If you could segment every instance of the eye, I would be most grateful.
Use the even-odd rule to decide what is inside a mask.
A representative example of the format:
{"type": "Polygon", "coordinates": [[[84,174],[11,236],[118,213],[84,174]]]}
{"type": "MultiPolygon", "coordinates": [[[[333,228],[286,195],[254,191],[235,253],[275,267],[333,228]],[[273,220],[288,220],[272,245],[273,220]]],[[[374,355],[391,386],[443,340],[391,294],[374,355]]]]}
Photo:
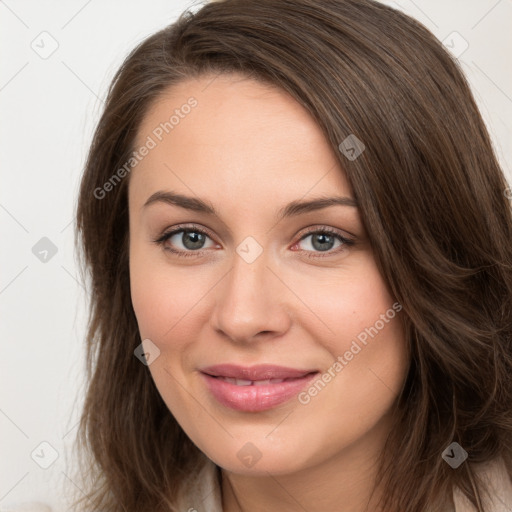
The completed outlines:
{"type": "MultiPolygon", "coordinates": [[[[205,245],[206,240],[211,238],[205,230],[197,227],[190,227],[186,230],[183,226],[179,226],[169,232],[164,233],[161,237],[153,241],[156,243],[164,246],[165,249],[180,256],[194,256],[198,253],[209,247],[205,245]]],[[[212,242],[211,246],[215,246],[216,244],[212,242]]]]}
{"type": "MultiPolygon", "coordinates": [[[[207,231],[197,226],[176,226],[174,229],[161,235],[154,243],[162,245],[164,249],[173,253],[180,257],[189,257],[200,256],[203,250],[218,246],[212,239],[207,231]],[[210,246],[205,245],[208,239],[211,241],[210,246]]],[[[332,256],[344,251],[349,247],[354,245],[355,241],[344,236],[335,229],[325,226],[311,230],[304,235],[292,246],[292,250],[311,237],[309,242],[304,244],[305,248],[300,249],[301,252],[309,253],[306,255],[313,258],[332,256]],[[321,253],[327,253],[325,256],[321,253]]]]}
{"type": "Polygon", "coordinates": [[[323,255],[318,253],[328,253],[327,256],[333,255],[345,250],[348,247],[354,245],[354,241],[342,235],[338,231],[328,227],[321,227],[323,228],[310,231],[299,240],[293,247],[297,247],[303,242],[310,239],[307,243],[304,244],[305,247],[304,251],[313,254],[308,254],[308,257],[323,257],[323,255]],[[339,244],[336,246],[336,241],[339,244]]]}

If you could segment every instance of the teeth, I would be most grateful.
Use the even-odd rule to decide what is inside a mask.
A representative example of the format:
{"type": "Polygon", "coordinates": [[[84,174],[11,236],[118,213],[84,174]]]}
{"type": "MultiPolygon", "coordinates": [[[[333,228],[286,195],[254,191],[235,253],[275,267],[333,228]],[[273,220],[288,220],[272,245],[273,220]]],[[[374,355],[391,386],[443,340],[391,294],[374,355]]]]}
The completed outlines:
{"type": "Polygon", "coordinates": [[[235,384],[239,386],[249,386],[253,383],[252,382],[251,380],[238,379],[235,379],[235,384]]]}
{"type": "Polygon", "coordinates": [[[218,377],[227,382],[234,385],[243,386],[248,386],[252,385],[259,386],[274,384],[281,383],[286,379],[272,379],[252,381],[251,380],[239,379],[227,377],[218,377]]]}
{"type": "Polygon", "coordinates": [[[270,381],[272,380],[269,379],[265,380],[253,381],[253,385],[257,386],[268,385],[272,382],[270,381]]]}

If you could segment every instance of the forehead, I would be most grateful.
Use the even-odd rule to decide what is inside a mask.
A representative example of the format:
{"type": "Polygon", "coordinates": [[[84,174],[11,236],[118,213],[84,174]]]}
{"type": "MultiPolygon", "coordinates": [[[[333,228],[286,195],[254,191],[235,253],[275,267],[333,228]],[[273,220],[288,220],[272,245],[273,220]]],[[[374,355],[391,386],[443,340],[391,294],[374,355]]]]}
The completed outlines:
{"type": "Polygon", "coordinates": [[[131,172],[130,187],[132,196],[149,195],[157,189],[177,189],[205,197],[222,196],[228,191],[232,194],[227,198],[264,198],[268,201],[282,197],[284,201],[307,195],[309,190],[316,194],[330,194],[334,191],[350,196],[350,187],[333,151],[321,129],[306,109],[284,90],[235,74],[188,79],[169,88],[153,104],[142,121],[137,134],[135,149],[141,147],[151,139],[154,146],[131,172]]]}
{"type": "Polygon", "coordinates": [[[141,143],[141,137],[152,131],[154,127],[169,120],[173,113],[180,114],[179,110],[192,98],[198,103],[190,112],[181,115],[179,123],[175,125],[172,131],[180,124],[185,127],[184,118],[191,119],[187,124],[194,124],[194,130],[197,141],[206,133],[209,137],[213,136],[208,128],[215,128],[216,139],[224,139],[227,144],[235,138],[242,139],[248,135],[254,135],[255,130],[260,130],[260,136],[268,135],[275,136],[275,129],[285,126],[293,129],[294,135],[298,135],[302,130],[304,137],[322,137],[319,128],[304,107],[285,91],[270,84],[261,82],[238,74],[206,75],[187,79],[167,88],[151,105],[139,128],[137,141],[141,143]],[[224,136],[230,135],[229,140],[224,136]],[[208,121],[206,126],[203,121],[208,121]]]}

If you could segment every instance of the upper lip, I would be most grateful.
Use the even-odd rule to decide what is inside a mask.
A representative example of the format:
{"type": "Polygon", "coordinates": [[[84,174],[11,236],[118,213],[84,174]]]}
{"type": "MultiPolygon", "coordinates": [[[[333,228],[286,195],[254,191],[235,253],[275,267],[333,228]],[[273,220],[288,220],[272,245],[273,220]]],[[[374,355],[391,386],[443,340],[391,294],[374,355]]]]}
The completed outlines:
{"type": "Polygon", "coordinates": [[[311,373],[315,373],[318,371],[314,369],[305,370],[268,364],[264,364],[247,367],[231,364],[222,364],[201,368],[202,372],[212,376],[251,380],[251,381],[273,379],[299,378],[311,373]]]}

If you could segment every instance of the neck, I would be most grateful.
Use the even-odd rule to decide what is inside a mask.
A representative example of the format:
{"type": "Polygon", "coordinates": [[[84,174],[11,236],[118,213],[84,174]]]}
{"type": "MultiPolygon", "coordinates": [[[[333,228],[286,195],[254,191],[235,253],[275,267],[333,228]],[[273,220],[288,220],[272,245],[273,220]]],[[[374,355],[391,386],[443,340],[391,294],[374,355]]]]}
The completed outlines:
{"type": "Polygon", "coordinates": [[[222,479],[221,483],[223,512],[294,512],[305,509],[309,512],[323,512],[327,510],[344,510],[344,512],[379,512],[378,504],[382,491],[374,488],[378,459],[383,447],[389,429],[384,429],[379,425],[356,442],[318,464],[303,469],[295,473],[258,475],[238,474],[221,469],[222,479]]]}

